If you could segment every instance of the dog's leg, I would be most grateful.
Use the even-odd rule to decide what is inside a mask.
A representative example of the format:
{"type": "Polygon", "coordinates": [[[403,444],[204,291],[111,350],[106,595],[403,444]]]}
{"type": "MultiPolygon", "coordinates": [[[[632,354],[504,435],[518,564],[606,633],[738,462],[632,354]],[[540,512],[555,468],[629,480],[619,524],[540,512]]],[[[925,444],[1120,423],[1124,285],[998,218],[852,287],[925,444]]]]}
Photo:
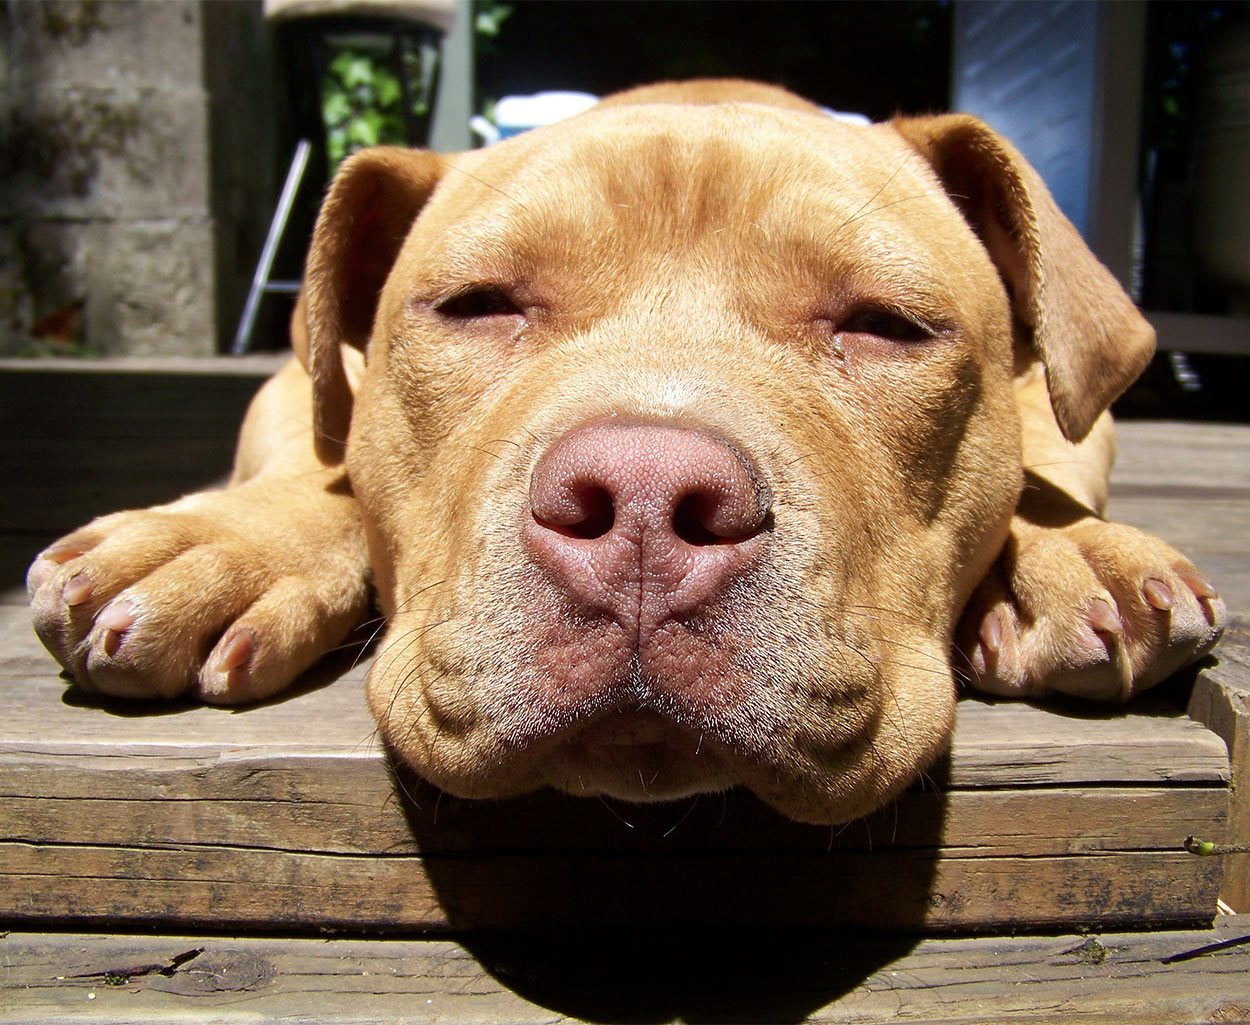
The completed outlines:
{"type": "Polygon", "coordinates": [[[126,697],[172,697],[190,690],[209,702],[230,703],[259,699],[282,689],[329,648],[340,642],[364,613],[368,600],[367,554],[358,512],[342,467],[325,467],[313,449],[311,384],[305,369],[294,360],[261,388],[244,422],[234,474],[227,488],[193,494],[166,505],[102,517],[51,545],[30,567],[28,579],[36,630],[53,655],[85,689],[126,697]]]}
{"type": "Polygon", "coordinates": [[[1024,376],[1017,389],[1022,425],[1026,485],[1004,551],[969,603],[957,635],[964,658],[957,659],[975,688],[997,694],[1032,697],[1058,692],[1099,700],[1120,700],[1157,683],[1211,649],[1223,629],[1226,609],[1212,586],[1186,558],[1159,539],[1128,526],[1102,519],[1115,443],[1110,419],[1105,413],[1085,440],[1074,446],[1065,439],[1055,420],[1043,376],[1038,372],[1024,376]]]}

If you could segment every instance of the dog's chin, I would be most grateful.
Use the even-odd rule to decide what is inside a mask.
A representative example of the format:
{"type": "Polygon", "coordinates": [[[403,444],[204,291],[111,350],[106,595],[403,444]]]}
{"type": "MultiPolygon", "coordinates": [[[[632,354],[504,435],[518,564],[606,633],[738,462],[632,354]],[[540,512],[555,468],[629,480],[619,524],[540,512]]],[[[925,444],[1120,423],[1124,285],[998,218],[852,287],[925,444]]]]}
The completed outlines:
{"type": "Polygon", "coordinates": [[[858,819],[898,796],[944,745],[944,734],[936,730],[918,762],[899,751],[891,759],[881,759],[869,736],[846,737],[842,757],[820,769],[810,764],[797,765],[778,750],[775,758],[748,754],[719,738],[686,728],[656,713],[638,712],[603,715],[572,734],[540,761],[542,784],[575,796],[613,798],[636,803],[666,802],[739,788],[748,791],[779,814],[794,821],[825,826],[858,819]]]}
{"type": "Polygon", "coordinates": [[[596,719],[536,752],[500,757],[488,765],[462,765],[463,773],[451,772],[413,757],[414,751],[391,750],[420,776],[456,798],[494,800],[517,798],[547,788],[580,798],[606,798],[637,804],[672,802],[739,789],[746,790],[782,816],[797,822],[826,826],[859,819],[893,797],[910,782],[919,766],[894,765],[890,774],[855,761],[839,770],[812,777],[785,764],[762,763],[651,713],[613,714],[596,719]]]}
{"type": "Polygon", "coordinates": [[[545,760],[542,774],[547,785],[574,796],[602,796],[640,803],[669,801],[730,788],[740,782],[733,770],[702,736],[681,728],[656,715],[637,713],[597,719],[574,733],[545,760]]]}
{"type": "Polygon", "coordinates": [[[724,791],[736,785],[734,777],[727,771],[709,772],[706,765],[695,766],[676,764],[672,750],[653,746],[643,746],[624,750],[609,757],[573,761],[551,773],[550,786],[575,797],[607,797],[635,803],[656,803],[674,801],[702,794],[724,791]]]}

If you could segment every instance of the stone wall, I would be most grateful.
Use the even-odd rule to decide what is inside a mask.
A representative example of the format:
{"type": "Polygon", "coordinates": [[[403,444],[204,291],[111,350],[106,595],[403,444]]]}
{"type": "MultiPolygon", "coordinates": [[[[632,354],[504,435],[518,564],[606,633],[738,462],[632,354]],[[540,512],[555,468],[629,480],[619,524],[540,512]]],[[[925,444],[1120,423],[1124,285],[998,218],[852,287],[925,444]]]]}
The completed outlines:
{"type": "Polygon", "coordinates": [[[258,3],[124,0],[4,0],[0,16],[0,354],[30,351],[197,355],[220,351],[231,332],[276,190],[273,145],[266,127],[273,121],[266,34],[258,3]]]}

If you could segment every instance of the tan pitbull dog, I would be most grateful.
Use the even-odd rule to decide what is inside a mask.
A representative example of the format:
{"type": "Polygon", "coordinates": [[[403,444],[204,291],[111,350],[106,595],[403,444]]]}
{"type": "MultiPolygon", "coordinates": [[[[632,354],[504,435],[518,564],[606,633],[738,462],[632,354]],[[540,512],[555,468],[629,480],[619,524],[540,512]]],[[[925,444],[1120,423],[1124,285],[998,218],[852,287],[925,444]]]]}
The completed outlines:
{"type": "Polygon", "coordinates": [[[462,797],[504,797],[542,787],[652,801],[742,784],[792,818],[828,824],[863,814],[898,792],[945,747],[954,721],[957,675],[991,693],[1125,699],[1211,648],[1225,619],[1222,601],[1186,559],[1155,538],[1100,518],[1114,446],[1106,408],[1149,360],[1153,333],[1013,148],[973,118],[954,115],[851,127],[772,87],[717,82],[634,90],[571,120],[471,153],[366,150],[343,166],[323,207],[309,257],[293,362],[262,388],[246,418],[231,486],[152,509],[103,517],[43,552],[28,576],[38,634],[83,688],[132,698],[195,693],[208,702],[243,702],[278,692],[362,619],[374,591],[389,624],[368,681],[368,699],[392,751],[435,784],[462,797]]]}

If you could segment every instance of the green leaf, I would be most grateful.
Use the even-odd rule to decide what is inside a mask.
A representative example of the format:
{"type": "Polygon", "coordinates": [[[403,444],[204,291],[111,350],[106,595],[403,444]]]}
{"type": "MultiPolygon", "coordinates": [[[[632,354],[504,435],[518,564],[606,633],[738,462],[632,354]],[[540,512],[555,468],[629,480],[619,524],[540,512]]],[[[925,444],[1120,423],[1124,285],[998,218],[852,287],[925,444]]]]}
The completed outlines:
{"type": "Polygon", "coordinates": [[[326,93],[323,105],[323,117],[327,125],[337,125],[351,116],[351,106],[346,96],[340,91],[326,93]]]}
{"type": "Polygon", "coordinates": [[[366,56],[357,56],[353,55],[343,76],[344,83],[349,89],[359,86],[369,86],[374,76],[374,69],[372,60],[366,56]]]}
{"type": "Polygon", "coordinates": [[[352,142],[360,147],[374,146],[380,143],[382,117],[377,111],[369,110],[364,112],[350,123],[349,131],[352,142]]]}
{"type": "Polygon", "coordinates": [[[341,81],[345,80],[352,63],[355,58],[353,53],[349,51],[341,51],[333,60],[329,66],[329,71],[341,81]]]}
{"type": "Polygon", "coordinates": [[[402,91],[400,83],[396,76],[388,72],[379,71],[374,81],[376,96],[376,101],[379,107],[386,109],[394,106],[399,102],[402,91]]]}

